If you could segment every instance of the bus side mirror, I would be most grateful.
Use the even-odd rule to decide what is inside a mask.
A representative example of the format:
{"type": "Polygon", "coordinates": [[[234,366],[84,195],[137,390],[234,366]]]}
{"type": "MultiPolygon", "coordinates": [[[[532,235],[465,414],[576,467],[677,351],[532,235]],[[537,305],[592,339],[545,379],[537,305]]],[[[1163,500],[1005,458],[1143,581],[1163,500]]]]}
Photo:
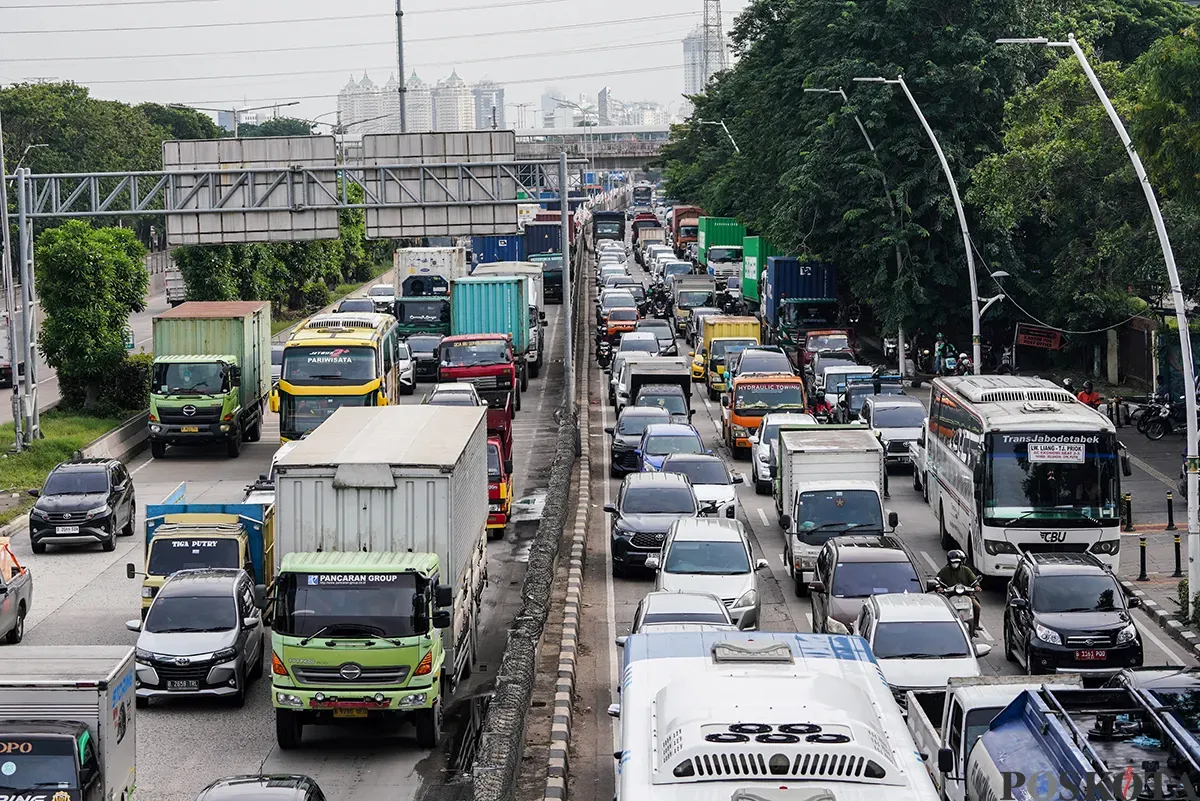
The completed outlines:
{"type": "Polygon", "coordinates": [[[269,400],[269,405],[272,413],[279,413],[280,401],[279,394],[277,388],[270,393],[269,400]]]}
{"type": "Polygon", "coordinates": [[[1122,475],[1129,478],[1132,474],[1131,460],[1127,452],[1123,452],[1121,458],[1121,465],[1122,475]]]}

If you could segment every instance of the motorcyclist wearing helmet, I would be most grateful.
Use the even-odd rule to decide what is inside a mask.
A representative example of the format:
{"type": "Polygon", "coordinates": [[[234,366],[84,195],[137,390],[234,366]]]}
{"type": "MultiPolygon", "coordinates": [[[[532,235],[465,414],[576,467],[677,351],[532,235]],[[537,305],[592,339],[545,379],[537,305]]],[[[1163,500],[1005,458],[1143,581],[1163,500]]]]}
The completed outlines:
{"type": "Polygon", "coordinates": [[[1092,381],[1088,380],[1083,383],[1083,390],[1076,395],[1077,399],[1082,403],[1093,408],[1099,408],[1102,401],[1102,396],[1098,393],[1094,391],[1094,386],[1092,381]]]}
{"type": "MultiPolygon", "coordinates": [[[[962,550],[954,549],[947,554],[948,563],[937,574],[936,579],[944,587],[952,587],[959,584],[969,587],[975,586],[980,580],[976,573],[965,563],[965,555],[962,550]]],[[[973,638],[978,630],[981,606],[975,595],[971,595],[973,611],[973,619],[970,633],[973,638]]]]}
{"type": "Polygon", "coordinates": [[[816,391],[811,398],[811,410],[814,415],[824,414],[829,415],[833,415],[833,407],[826,398],[824,391],[816,391]]]}

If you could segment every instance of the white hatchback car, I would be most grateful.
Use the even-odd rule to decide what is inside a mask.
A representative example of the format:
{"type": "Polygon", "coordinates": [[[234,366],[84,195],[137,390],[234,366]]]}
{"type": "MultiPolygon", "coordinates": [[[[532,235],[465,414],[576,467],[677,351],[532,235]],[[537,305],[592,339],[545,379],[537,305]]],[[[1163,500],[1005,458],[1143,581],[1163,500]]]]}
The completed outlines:
{"type": "Polygon", "coordinates": [[[871,596],[865,601],[852,630],[867,640],[894,695],[902,700],[906,690],[945,689],[949,678],[968,678],[981,676],[978,658],[990,654],[991,646],[985,643],[972,643],[966,628],[944,597],[934,593],[888,593],[871,596]]]}
{"type": "Polygon", "coordinates": [[[438,383],[424,396],[422,404],[460,406],[487,406],[479,395],[477,390],[473,384],[462,382],[464,383],[438,383]]]}

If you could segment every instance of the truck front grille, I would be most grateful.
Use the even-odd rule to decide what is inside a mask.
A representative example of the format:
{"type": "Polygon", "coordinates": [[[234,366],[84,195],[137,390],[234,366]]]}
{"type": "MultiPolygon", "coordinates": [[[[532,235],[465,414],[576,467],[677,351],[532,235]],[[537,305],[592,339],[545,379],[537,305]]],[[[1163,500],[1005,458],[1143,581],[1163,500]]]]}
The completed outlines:
{"type": "Polygon", "coordinates": [[[221,417],[222,406],[209,406],[205,407],[188,404],[177,409],[160,410],[159,414],[161,423],[180,425],[205,424],[219,422],[221,417]]]}
{"type": "Polygon", "coordinates": [[[407,677],[410,669],[408,666],[364,667],[353,665],[358,671],[357,676],[353,670],[347,670],[347,665],[333,667],[295,667],[292,671],[299,682],[309,684],[393,684],[402,683],[407,677]],[[354,676],[354,678],[347,678],[347,675],[354,676]],[[344,670],[347,674],[343,675],[344,670]]]}
{"type": "Polygon", "coordinates": [[[1022,551],[1033,553],[1082,553],[1088,551],[1088,543],[1040,543],[1021,543],[1017,544],[1017,548],[1022,551]]]}

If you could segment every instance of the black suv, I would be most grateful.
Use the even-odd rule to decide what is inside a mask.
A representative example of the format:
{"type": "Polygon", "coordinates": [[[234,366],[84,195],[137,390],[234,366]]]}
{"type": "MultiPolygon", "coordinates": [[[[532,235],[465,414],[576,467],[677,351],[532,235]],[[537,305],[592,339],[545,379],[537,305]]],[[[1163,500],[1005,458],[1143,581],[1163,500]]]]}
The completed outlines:
{"type": "Polygon", "coordinates": [[[1060,671],[1102,675],[1114,673],[1123,668],[1141,666],[1143,661],[1142,641],[1129,609],[1140,604],[1137,598],[1126,598],[1121,586],[1108,568],[1090,553],[1027,553],[1023,554],[1008,588],[1003,627],[1005,657],[1010,661],[1021,663],[1029,675],[1060,671]]]}
{"type": "Polygon", "coordinates": [[[626,477],[622,483],[616,504],[605,505],[604,510],[614,516],[611,533],[612,557],[612,571],[614,576],[623,576],[632,568],[644,568],[646,557],[660,554],[667,531],[673,522],[682,518],[698,517],[699,506],[689,480],[684,475],[675,473],[636,473],[626,477]]]}
{"type": "Polygon", "coordinates": [[[649,425],[655,423],[669,423],[671,419],[668,410],[655,407],[626,407],[619,416],[616,425],[605,429],[612,439],[610,445],[610,476],[616,478],[639,470],[639,457],[636,451],[640,444],[644,430],[649,425]]]}
{"type": "Polygon", "coordinates": [[[123,463],[114,459],[84,459],[57,465],[47,477],[41,490],[29,490],[37,499],[28,517],[32,551],[36,554],[45,553],[48,541],[72,544],[84,541],[99,542],[104,551],[114,551],[116,535],[132,536],[137,511],[133,482],[123,463]]]}
{"type": "Polygon", "coordinates": [[[222,778],[213,782],[201,792],[195,801],[325,801],[325,797],[316,782],[308,776],[289,774],[258,774],[222,778]]]}

